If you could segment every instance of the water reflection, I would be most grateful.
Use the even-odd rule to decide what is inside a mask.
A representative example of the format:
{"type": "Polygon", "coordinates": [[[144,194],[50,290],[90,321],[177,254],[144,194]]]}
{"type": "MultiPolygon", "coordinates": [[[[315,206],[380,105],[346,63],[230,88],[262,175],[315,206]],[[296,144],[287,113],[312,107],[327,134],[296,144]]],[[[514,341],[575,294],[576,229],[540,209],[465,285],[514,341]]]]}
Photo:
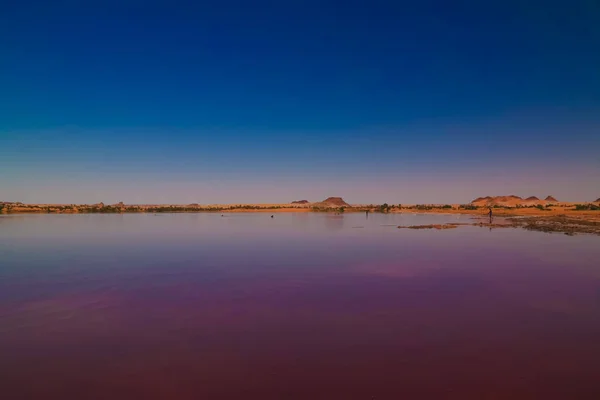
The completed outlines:
{"type": "Polygon", "coordinates": [[[457,216],[408,215],[318,214],[233,214],[224,219],[217,214],[146,215],[34,216],[0,219],[0,376],[5,398],[219,399],[522,398],[595,398],[600,392],[597,369],[600,352],[600,248],[597,237],[553,235],[519,230],[469,227],[445,231],[416,231],[395,229],[391,226],[453,222],[457,216]]]}
{"type": "Polygon", "coordinates": [[[325,223],[325,227],[329,230],[334,230],[334,231],[343,229],[344,227],[344,216],[340,215],[327,215],[324,219],[325,223]]]}

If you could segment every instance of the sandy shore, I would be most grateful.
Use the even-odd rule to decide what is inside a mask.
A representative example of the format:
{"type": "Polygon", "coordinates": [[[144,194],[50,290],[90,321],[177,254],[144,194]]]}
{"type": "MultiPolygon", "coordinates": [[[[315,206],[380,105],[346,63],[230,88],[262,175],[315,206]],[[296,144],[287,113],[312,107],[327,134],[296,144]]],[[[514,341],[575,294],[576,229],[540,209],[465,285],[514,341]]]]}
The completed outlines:
{"type": "MultiPolygon", "coordinates": [[[[572,218],[596,221],[600,221],[600,211],[584,211],[574,210],[574,205],[570,206],[564,206],[553,208],[549,210],[540,210],[536,208],[523,208],[501,209],[492,209],[493,217],[538,217],[559,216],[563,215],[572,218]]],[[[486,207],[475,210],[450,209],[415,210],[411,209],[394,210],[393,212],[421,214],[454,214],[475,215],[487,217],[489,211],[486,207]]]]}
{"type": "MultiPolygon", "coordinates": [[[[516,227],[547,232],[561,232],[567,234],[587,233],[600,235],[600,210],[581,210],[581,206],[577,207],[577,203],[561,203],[546,207],[504,207],[492,208],[492,215],[497,218],[491,225],[489,221],[489,207],[477,207],[473,209],[464,205],[411,205],[393,206],[384,210],[389,213],[418,214],[459,214],[480,217],[479,221],[467,225],[493,227],[516,227]],[[502,220],[501,226],[498,225],[498,220],[502,220]]],[[[367,205],[354,205],[347,207],[323,207],[322,202],[317,206],[313,204],[223,204],[201,205],[197,204],[179,205],[127,205],[120,203],[113,205],[105,205],[101,203],[89,205],[38,204],[4,203],[0,213],[5,214],[25,214],[35,213],[58,214],[101,213],[176,213],[210,212],[224,214],[235,213],[291,213],[326,212],[339,214],[346,213],[364,213],[368,210],[371,213],[383,212],[381,206],[367,205]]],[[[457,226],[434,226],[404,227],[415,229],[443,229],[456,228],[457,226]]],[[[584,203],[590,205],[594,203],[584,203]]]]}
{"type": "MultiPolygon", "coordinates": [[[[84,213],[139,212],[211,212],[232,213],[251,212],[274,213],[303,212],[340,212],[339,208],[334,207],[314,209],[311,204],[303,205],[270,203],[260,204],[215,204],[205,205],[191,204],[187,205],[179,204],[138,204],[126,205],[121,203],[117,205],[84,205],[62,204],[13,204],[5,206],[0,212],[7,213],[84,213]]],[[[563,203],[543,209],[533,207],[492,208],[493,216],[550,216],[565,215],[571,217],[595,220],[600,218],[600,211],[580,210],[575,210],[576,203],[563,203]]],[[[396,206],[390,209],[388,213],[439,214],[458,214],[487,216],[489,211],[488,207],[479,207],[475,209],[465,209],[457,204],[446,206],[427,205],[427,209],[421,208],[417,205],[402,205],[402,209],[396,206]]],[[[355,212],[379,212],[378,206],[368,205],[353,205],[345,208],[342,212],[350,213],[355,212]]]]}

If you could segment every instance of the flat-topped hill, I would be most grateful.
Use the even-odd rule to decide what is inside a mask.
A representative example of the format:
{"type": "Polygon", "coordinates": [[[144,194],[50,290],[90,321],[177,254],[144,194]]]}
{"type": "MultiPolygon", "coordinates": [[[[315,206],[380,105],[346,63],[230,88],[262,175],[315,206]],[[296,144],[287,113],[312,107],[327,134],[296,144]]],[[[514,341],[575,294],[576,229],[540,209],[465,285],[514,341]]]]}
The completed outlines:
{"type": "Polygon", "coordinates": [[[344,201],[341,197],[330,197],[318,203],[315,203],[315,205],[323,207],[349,207],[350,205],[344,201]]]}

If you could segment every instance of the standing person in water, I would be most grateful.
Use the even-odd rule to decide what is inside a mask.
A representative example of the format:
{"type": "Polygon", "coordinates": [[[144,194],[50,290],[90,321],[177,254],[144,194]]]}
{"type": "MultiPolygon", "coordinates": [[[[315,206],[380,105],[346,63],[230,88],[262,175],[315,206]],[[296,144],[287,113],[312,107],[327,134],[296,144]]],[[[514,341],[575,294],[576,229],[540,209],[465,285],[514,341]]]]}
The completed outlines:
{"type": "Polygon", "coordinates": [[[492,212],[493,214],[492,209],[492,207],[489,207],[489,211],[488,216],[489,214],[490,224],[492,221],[492,212]]]}

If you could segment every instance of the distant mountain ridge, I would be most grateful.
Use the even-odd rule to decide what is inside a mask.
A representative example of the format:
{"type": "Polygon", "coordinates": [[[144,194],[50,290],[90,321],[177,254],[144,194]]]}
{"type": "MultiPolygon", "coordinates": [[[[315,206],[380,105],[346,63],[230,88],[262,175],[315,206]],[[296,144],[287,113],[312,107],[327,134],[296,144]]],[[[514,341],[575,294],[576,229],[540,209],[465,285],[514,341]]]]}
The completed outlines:
{"type": "Polygon", "coordinates": [[[551,195],[547,196],[544,200],[540,200],[537,196],[531,196],[524,199],[522,197],[514,195],[509,195],[507,196],[497,196],[493,197],[491,196],[479,197],[473,200],[470,204],[477,206],[496,206],[494,205],[509,207],[515,207],[521,205],[525,205],[529,206],[534,205],[545,205],[551,203],[556,203],[559,201],[551,195]]]}

